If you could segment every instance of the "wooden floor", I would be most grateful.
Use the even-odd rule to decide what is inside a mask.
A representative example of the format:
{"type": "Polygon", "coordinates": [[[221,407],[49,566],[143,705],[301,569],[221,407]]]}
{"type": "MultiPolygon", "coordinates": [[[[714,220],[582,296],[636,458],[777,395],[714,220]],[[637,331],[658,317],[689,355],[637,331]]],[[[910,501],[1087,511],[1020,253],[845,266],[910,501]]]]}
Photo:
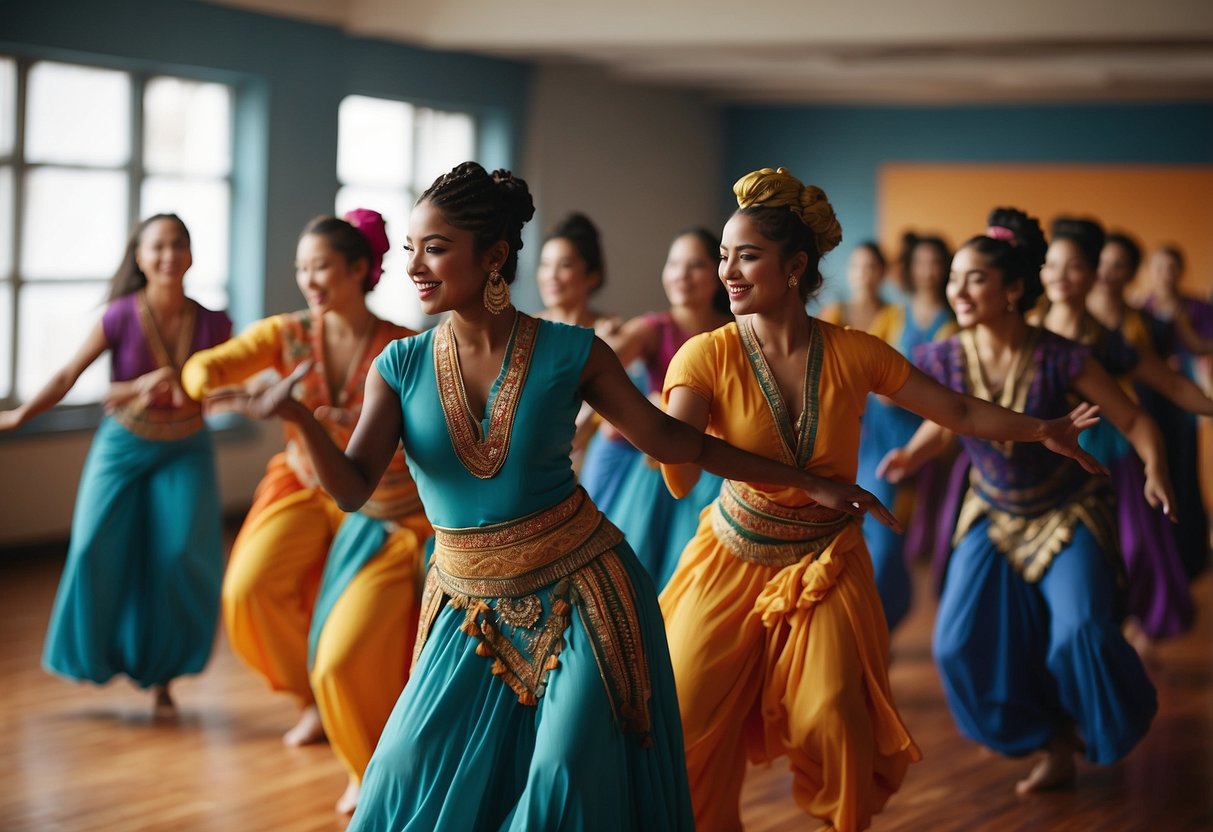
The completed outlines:
{"type": "MultiPolygon", "coordinates": [[[[0,830],[76,831],[199,830],[300,832],[344,829],[346,822],[331,811],[346,779],[327,746],[286,750],[279,741],[295,715],[285,698],[271,694],[236,660],[221,637],[207,672],[175,686],[181,713],[175,721],[153,721],[148,696],[119,681],[102,688],[77,685],[47,675],[39,668],[39,653],[62,556],[52,550],[34,558],[0,560],[0,830]]],[[[928,651],[934,605],[919,574],[918,605],[894,641],[893,685],[899,708],[925,755],[875,823],[877,830],[1213,830],[1213,579],[1207,575],[1196,586],[1200,615],[1193,633],[1159,647],[1150,669],[1159,691],[1160,713],[1149,735],[1122,764],[1107,768],[1082,765],[1075,789],[1016,799],[1012,785],[1031,763],[989,756],[956,735],[928,651]]],[[[743,795],[746,828],[752,832],[816,828],[791,802],[786,768],[751,769],[743,795]]]]}

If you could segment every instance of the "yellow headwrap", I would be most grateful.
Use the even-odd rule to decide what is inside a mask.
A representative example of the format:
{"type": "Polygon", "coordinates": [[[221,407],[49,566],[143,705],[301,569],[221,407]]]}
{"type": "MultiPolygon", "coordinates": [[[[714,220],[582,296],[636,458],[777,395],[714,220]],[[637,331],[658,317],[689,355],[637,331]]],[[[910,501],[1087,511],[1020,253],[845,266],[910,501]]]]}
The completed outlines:
{"type": "Polygon", "coordinates": [[[734,184],[733,189],[740,208],[757,207],[788,207],[814,234],[819,254],[823,255],[837,246],[842,238],[842,230],[832,207],[823,191],[815,185],[805,185],[783,168],[776,169],[764,168],[745,175],[734,184]]]}

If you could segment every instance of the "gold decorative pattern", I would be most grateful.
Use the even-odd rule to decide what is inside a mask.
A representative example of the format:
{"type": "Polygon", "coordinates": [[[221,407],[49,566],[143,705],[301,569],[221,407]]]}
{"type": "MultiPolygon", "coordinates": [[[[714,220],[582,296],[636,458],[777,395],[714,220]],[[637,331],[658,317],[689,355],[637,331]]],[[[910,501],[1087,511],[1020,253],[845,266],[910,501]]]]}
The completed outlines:
{"type": "Polygon", "coordinates": [[[779,505],[742,483],[725,480],[719,498],[713,503],[710,514],[713,531],[722,544],[738,559],[764,566],[787,567],[807,557],[813,558],[821,553],[854,518],[844,513],[815,504],[798,508],[779,505]]]}
{"type": "MultiPolygon", "coordinates": [[[[161,408],[146,408],[133,403],[115,409],[110,415],[116,422],[136,436],[154,441],[170,441],[185,438],[203,429],[205,425],[200,406],[196,402],[188,401],[183,407],[161,408]]],[[[158,368],[173,368],[178,374],[190,354],[197,318],[197,307],[188,300],[184,309],[177,342],[171,354],[157,329],[144,289],[137,293],[136,306],[139,323],[150,353],[158,368]]]]}
{"type": "Polygon", "coordinates": [[[437,529],[435,556],[425,583],[413,663],[418,661],[430,631],[444,604],[464,612],[461,631],[478,639],[476,654],[493,660],[491,671],[516,693],[520,703],[534,706],[545,693],[550,671],[558,669],[573,608],[577,608],[588,634],[601,677],[617,720],[625,731],[640,732],[648,742],[650,682],[633,589],[625,566],[612,548],[622,542],[622,534],[607,521],[581,489],[553,508],[505,524],[471,529],[437,529]],[[513,629],[514,639],[502,627],[513,629]]]}
{"type": "Polygon", "coordinates": [[[1100,548],[1112,558],[1117,576],[1123,575],[1123,566],[1118,555],[1120,548],[1113,498],[1103,480],[1090,478],[1076,493],[1054,509],[1033,515],[1013,513],[994,506],[975,489],[969,490],[963,503],[954,538],[954,546],[958,544],[981,517],[989,517],[988,537],[998,551],[1006,557],[1016,571],[1028,582],[1035,583],[1044,575],[1054,559],[1072,540],[1075,527],[1081,523],[1089,529],[1100,548]]]}
{"type": "MultiPolygon", "coordinates": [[[[998,404],[1004,408],[1023,413],[1029,391],[1038,369],[1032,360],[1041,330],[1033,326],[1013,362],[1000,394],[996,397],[992,394],[983,373],[973,328],[962,330],[959,337],[965,358],[970,392],[978,398],[998,404]]],[[[989,444],[1005,457],[1010,458],[1015,442],[990,441],[989,444]]]]}
{"type": "Polygon", "coordinates": [[[772,371],[749,321],[742,318],[737,324],[740,339],[780,434],[787,463],[803,468],[813,454],[819,419],[819,385],[824,359],[824,343],[817,321],[809,317],[810,328],[800,418],[793,424],[772,371]]]}
{"type": "Polygon", "coordinates": [[[488,435],[484,437],[480,420],[471,412],[464,387],[452,322],[448,321],[437,328],[433,347],[435,367],[440,399],[449,435],[455,452],[466,469],[477,478],[489,479],[499,472],[508,454],[514,420],[533,355],[538,326],[538,320],[518,312],[505,356],[505,376],[493,401],[489,419],[488,435]]]}

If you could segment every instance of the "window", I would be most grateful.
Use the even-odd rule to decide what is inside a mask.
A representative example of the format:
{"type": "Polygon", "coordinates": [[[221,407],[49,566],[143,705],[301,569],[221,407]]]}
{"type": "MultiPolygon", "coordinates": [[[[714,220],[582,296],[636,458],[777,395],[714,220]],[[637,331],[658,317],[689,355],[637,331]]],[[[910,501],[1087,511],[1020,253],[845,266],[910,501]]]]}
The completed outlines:
{"type": "Polygon", "coordinates": [[[417,197],[442,173],[475,156],[475,122],[470,114],[427,109],[404,102],[359,96],[348,96],[340,103],[337,172],[340,187],[335,204],[338,216],[356,207],[375,209],[385,216],[391,248],[384,261],[384,275],[375,290],[368,297],[368,305],[379,316],[415,328],[422,329],[434,323],[422,314],[414,288],[407,282],[403,248],[409,213],[417,197]]]}
{"type": "MultiPolygon", "coordinates": [[[[118,265],[129,232],[139,219],[161,211],[179,214],[191,231],[194,265],[187,275],[186,292],[207,306],[227,308],[232,160],[232,91],[227,85],[56,62],[0,56],[0,407],[9,407],[32,396],[77,350],[84,334],[99,320],[110,277],[118,265]]],[[[88,370],[65,400],[68,405],[98,402],[108,383],[108,360],[101,360],[88,370]]]]}

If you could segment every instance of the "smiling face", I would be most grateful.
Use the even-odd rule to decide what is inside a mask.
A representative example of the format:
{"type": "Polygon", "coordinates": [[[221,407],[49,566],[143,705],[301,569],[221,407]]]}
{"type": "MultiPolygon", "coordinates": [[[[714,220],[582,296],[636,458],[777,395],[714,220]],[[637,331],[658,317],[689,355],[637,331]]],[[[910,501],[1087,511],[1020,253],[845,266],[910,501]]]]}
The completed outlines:
{"type": "Polygon", "coordinates": [[[146,277],[149,286],[180,286],[186,272],[193,263],[189,237],[180,223],[173,219],[162,218],[149,223],[140,234],[135,250],[136,265],[146,277]]]}
{"type": "Polygon", "coordinates": [[[955,314],[957,322],[961,327],[995,323],[1007,315],[1019,315],[1016,307],[1023,290],[1019,282],[1007,286],[1001,271],[990,266],[986,258],[972,247],[963,247],[953,258],[951,271],[946,287],[946,297],[955,314]]]}
{"type": "Polygon", "coordinates": [[[760,231],[755,220],[745,214],[735,213],[723,229],[718,274],[729,293],[730,311],[735,315],[772,313],[793,304],[802,304],[797,289],[789,286],[789,274],[800,279],[807,265],[807,255],[798,251],[790,260],[784,261],[780,244],[765,237],[760,231]]]}
{"type": "Polygon", "coordinates": [[[707,251],[699,238],[691,233],[677,238],[670,247],[662,274],[662,283],[670,305],[697,309],[707,309],[711,306],[719,285],[716,264],[716,253],[707,251]]]}
{"type": "Polygon", "coordinates": [[[341,252],[331,246],[326,238],[319,234],[304,234],[298,242],[296,255],[296,278],[299,288],[312,312],[319,315],[332,311],[340,312],[349,309],[352,305],[365,304],[363,288],[366,270],[364,260],[351,264],[341,252]]]}
{"type": "Polygon", "coordinates": [[[1054,240],[1048,247],[1045,262],[1041,270],[1041,278],[1048,300],[1052,303],[1075,303],[1084,299],[1094,285],[1095,271],[1085,258],[1077,244],[1072,239],[1060,238],[1054,240]]]}
{"type": "Polygon", "coordinates": [[[572,241],[563,237],[553,237],[542,246],[537,274],[537,284],[542,303],[547,308],[578,309],[587,306],[589,296],[600,282],[600,275],[589,271],[585,261],[572,241]]]}
{"type": "Polygon", "coordinates": [[[486,252],[476,255],[473,232],[450,225],[440,210],[424,199],[415,206],[410,216],[409,229],[405,249],[409,254],[407,273],[417,288],[422,311],[428,316],[483,304],[484,286],[490,271],[505,260],[504,243],[499,241],[486,252]]]}

